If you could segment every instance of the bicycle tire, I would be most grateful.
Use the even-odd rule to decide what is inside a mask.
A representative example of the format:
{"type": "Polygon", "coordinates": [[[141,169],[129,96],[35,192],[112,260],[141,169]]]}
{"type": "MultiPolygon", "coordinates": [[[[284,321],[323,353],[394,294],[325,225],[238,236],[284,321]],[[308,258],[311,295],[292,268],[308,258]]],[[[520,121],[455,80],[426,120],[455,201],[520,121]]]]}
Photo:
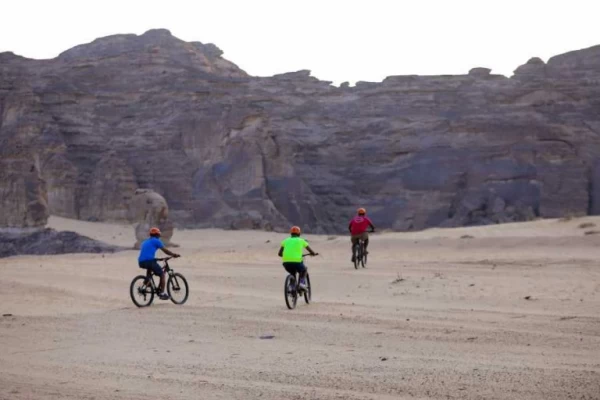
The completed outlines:
{"type": "Polygon", "coordinates": [[[154,297],[154,291],[152,287],[145,284],[146,278],[148,277],[141,275],[135,277],[132,281],[130,285],[130,296],[134,304],[138,307],[146,307],[152,304],[154,297]],[[137,281],[141,281],[139,282],[140,286],[137,285],[137,281]],[[141,299],[139,298],[143,298],[143,301],[137,301],[141,299]]]}
{"type": "Polygon", "coordinates": [[[167,282],[167,291],[172,302],[178,305],[183,305],[187,300],[189,296],[189,287],[186,278],[182,274],[178,273],[173,273],[169,278],[167,282]],[[176,294],[183,290],[185,291],[183,299],[179,300],[175,299],[174,293],[176,294]],[[183,286],[180,284],[183,283],[183,286]]]}
{"type": "Polygon", "coordinates": [[[310,304],[311,300],[312,291],[309,274],[307,272],[306,278],[306,282],[307,288],[304,292],[304,297],[306,304],[310,304]]]}
{"type": "Polygon", "coordinates": [[[286,278],[284,286],[284,296],[286,305],[290,310],[296,308],[297,299],[298,295],[296,285],[296,278],[289,274],[286,278]]]}
{"type": "Polygon", "coordinates": [[[362,242],[361,245],[361,264],[364,269],[366,267],[367,259],[367,255],[365,251],[364,244],[364,242],[362,242]]]}

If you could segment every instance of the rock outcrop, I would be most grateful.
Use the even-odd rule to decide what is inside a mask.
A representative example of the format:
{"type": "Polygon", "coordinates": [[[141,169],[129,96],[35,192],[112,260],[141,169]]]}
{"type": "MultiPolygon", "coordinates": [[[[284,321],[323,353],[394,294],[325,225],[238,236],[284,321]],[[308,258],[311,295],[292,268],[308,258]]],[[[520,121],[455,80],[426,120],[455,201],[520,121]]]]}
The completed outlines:
{"type": "Polygon", "coordinates": [[[0,54],[0,215],[0,227],[29,228],[42,227],[46,224],[49,213],[46,186],[41,174],[39,152],[43,126],[39,119],[43,113],[41,105],[31,86],[31,82],[18,71],[13,74],[7,74],[4,65],[7,58],[17,62],[22,59],[6,54],[0,54]]]}
{"type": "Polygon", "coordinates": [[[201,227],[213,226],[237,229],[277,229],[300,223],[309,232],[342,231],[357,206],[365,206],[378,226],[400,230],[491,223],[600,212],[600,46],[553,57],[546,63],[536,57],[517,69],[511,78],[495,75],[485,68],[476,68],[461,76],[392,76],[379,83],[362,82],[337,88],[302,71],[265,78],[251,77],[224,58],[217,46],[183,42],[162,29],[141,35],[116,35],[71,49],[52,60],[28,60],[9,53],[0,54],[0,139],[2,146],[0,198],[12,210],[30,209],[31,221],[42,220],[47,213],[89,220],[126,220],[128,206],[137,188],[150,188],[163,195],[169,205],[169,218],[178,225],[201,227]],[[46,181],[47,210],[42,188],[35,185],[37,173],[46,181]]]}
{"type": "Polygon", "coordinates": [[[161,239],[166,246],[170,245],[174,230],[174,226],[172,222],[169,218],[169,211],[167,203],[163,196],[149,189],[137,189],[129,204],[129,221],[135,224],[135,233],[136,241],[134,248],[139,249],[142,242],[148,238],[149,230],[153,227],[158,227],[161,231],[161,239]]]}
{"type": "Polygon", "coordinates": [[[117,246],[109,245],[69,231],[60,232],[50,229],[42,229],[29,232],[19,231],[0,231],[0,258],[19,255],[51,255],[71,253],[111,253],[125,249],[117,246]]]}

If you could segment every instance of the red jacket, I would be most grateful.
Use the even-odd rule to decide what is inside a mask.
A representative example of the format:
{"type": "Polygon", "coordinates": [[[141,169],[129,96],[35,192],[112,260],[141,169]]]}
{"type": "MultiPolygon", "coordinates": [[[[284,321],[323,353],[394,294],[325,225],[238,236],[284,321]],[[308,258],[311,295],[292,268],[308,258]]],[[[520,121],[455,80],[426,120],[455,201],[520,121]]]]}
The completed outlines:
{"type": "Polygon", "coordinates": [[[359,235],[367,231],[368,227],[372,227],[374,230],[374,226],[372,222],[368,217],[364,216],[356,216],[350,221],[349,228],[351,235],[359,235]]]}

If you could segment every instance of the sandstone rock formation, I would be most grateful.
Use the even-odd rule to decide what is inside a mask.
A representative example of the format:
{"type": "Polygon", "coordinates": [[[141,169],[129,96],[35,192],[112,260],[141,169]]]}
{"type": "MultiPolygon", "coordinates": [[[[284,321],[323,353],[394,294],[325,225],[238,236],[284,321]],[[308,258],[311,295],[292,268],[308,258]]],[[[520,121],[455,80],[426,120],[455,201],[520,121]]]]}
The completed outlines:
{"type": "Polygon", "coordinates": [[[148,189],[137,189],[129,204],[129,221],[135,224],[135,233],[136,241],[134,248],[139,249],[141,242],[147,239],[150,228],[157,227],[162,231],[161,240],[168,246],[173,235],[174,227],[172,221],[169,220],[169,212],[167,202],[160,194],[148,189]]]}
{"type": "Polygon", "coordinates": [[[37,150],[40,146],[41,126],[36,119],[42,113],[40,105],[30,87],[16,87],[7,77],[4,72],[2,55],[0,55],[0,227],[29,228],[43,227],[47,223],[48,213],[48,201],[45,182],[42,177],[40,169],[40,158],[37,150]]]}
{"type": "Polygon", "coordinates": [[[29,205],[39,213],[42,208],[28,201],[22,186],[34,181],[23,166],[33,165],[46,181],[49,212],[62,216],[92,220],[125,220],[129,201],[137,188],[150,188],[163,195],[170,206],[169,218],[183,226],[277,229],[298,223],[311,232],[345,231],[347,219],[359,205],[367,207],[377,226],[401,230],[491,223],[578,214],[596,214],[600,206],[600,46],[564,54],[544,62],[536,57],[517,69],[512,78],[491,74],[487,68],[476,68],[461,76],[392,76],[379,83],[363,82],[338,88],[310,76],[307,70],[265,78],[251,77],[224,58],[216,46],[181,41],[162,29],[139,35],[116,35],[73,48],[52,60],[34,61],[7,53],[0,54],[0,139],[2,147],[0,195],[12,210],[29,205]]]}

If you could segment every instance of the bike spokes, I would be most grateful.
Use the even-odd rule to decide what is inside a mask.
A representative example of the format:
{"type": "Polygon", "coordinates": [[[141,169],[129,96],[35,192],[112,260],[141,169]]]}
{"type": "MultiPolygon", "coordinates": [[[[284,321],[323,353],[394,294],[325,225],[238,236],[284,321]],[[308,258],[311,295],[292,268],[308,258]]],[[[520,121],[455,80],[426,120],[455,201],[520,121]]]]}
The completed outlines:
{"type": "Polygon", "coordinates": [[[296,286],[296,279],[292,275],[288,275],[285,282],[284,289],[285,301],[288,308],[291,309],[295,308],[297,302],[298,294],[296,286]]]}
{"type": "Polygon", "coordinates": [[[167,290],[172,302],[179,305],[183,304],[187,301],[189,294],[189,288],[186,279],[181,274],[177,273],[173,273],[169,278],[167,284],[167,290]]]}
{"type": "Polygon", "coordinates": [[[361,245],[361,264],[363,268],[365,268],[367,261],[367,256],[364,242],[362,242],[361,245]]]}
{"type": "Polygon", "coordinates": [[[306,278],[306,282],[307,288],[304,292],[304,298],[306,303],[309,304],[311,300],[312,288],[311,289],[310,277],[307,272],[306,278]]]}
{"type": "Polygon", "coordinates": [[[137,276],[139,277],[134,278],[130,286],[130,296],[135,305],[139,307],[144,307],[149,305],[152,303],[154,296],[154,291],[151,285],[146,284],[146,277],[142,276],[137,276]]]}

